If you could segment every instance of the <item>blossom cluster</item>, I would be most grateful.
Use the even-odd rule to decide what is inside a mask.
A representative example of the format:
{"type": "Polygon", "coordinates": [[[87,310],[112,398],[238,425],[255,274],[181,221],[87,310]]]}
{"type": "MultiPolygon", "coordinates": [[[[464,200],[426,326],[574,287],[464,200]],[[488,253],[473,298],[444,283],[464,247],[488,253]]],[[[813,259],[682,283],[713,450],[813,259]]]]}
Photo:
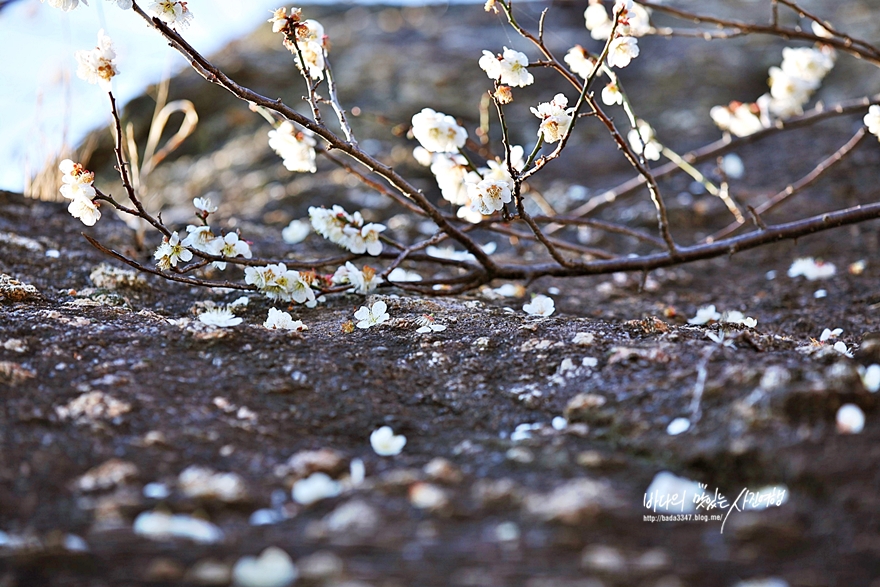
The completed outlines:
{"type": "Polygon", "coordinates": [[[316,295],[311,287],[315,278],[314,274],[288,269],[284,263],[279,263],[258,267],[246,267],[245,272],[245,282],[250,285],[254,285],[258,290],[269,298],[275,300],[304,304],[311,308],[317,305],[316,295]]]}
{"type": "MultiPolygon", "coordinates": [[[[618,26],[618,34],[633,37],[641,37],[651,32],[650,17],[650,10],[641,5],[630,0],[617,0],[613,8],[614,14],[620,14],[619,18],[621,22],[618,26]]],[[[586,27],[590,32],[592,39],[606,41],[611,34],[614,23],[600,0],[590,0],[589,4],[584,13],[586,27]]]]}
{"type": "Polygon", "coordinates": [[[269,145],[282,159],[284,166],[290,171],[315,173],[317,169],[315,164],[316,158],[315,146],[316,142],[311,132],[306,129],[299,131],[288,121],[284,121],[275,129],[268,131],[269,145]]]}
{"type": "Polygon", "coordinates": [[[464,146],[467,139],[467,131],[451,116],[437,112],[429,108],[425,108],[412,117],[412,134],[426,150],[432,153],[456,153],[464,146]]]}
{"type": "Polygon", "coordinates": [[[651,160],[655,161],[660,159],[661,154],[663,147],[656,139],[654,129],[644,120],[638,118],[636,127],[628,132],[627,138],[633,150],[636,154],[641,155],[647,160],[651,160]]]}
{"type": "Polygon", "coordinates": [[[325,59],[325,51],[327,47],[327,39],[323,26],[317,20],[301,20],[301,10],[293,7],[288,15],[287,9],[283,7],[275,10],[272,17],[268,20],[272,25],[273,33],[284,33],[284,46],[293,54],[297,67],[315,81],[324,79],[325,59]]]}
{"type": "Polygon", "coordinates": [[[783,60],[780,66],[774,66],[769,69],[769,81],[770,91],[758,98],[755,103],[732,102],[727,106],[715,106],[710,111],[710,116],[719,128],[736,136],[747,136],[765,128],[771,127],[774,119],[783,120],[803,113],[803,108],[828,72],[834,67],[836,56],[834,49],[827,45],[821,44],[815,47],[783,48],[783,60]]]}
{"type": "MultiPolygon", "coordinates": [[[[165,0],[154,0],[147,8],[147,13],[156,18],[171,26],[177,25],[183,28],[187,27],[190,23],[192,19],[192,12],[188,9],[187,2],[183,1],[165,0]]],[[[129,7],[131,3],[129,0],[129,7]]]]}
{"type": "MultiPolygon", "coordinates": [[[[237,233],[231,232],[221,236],[215,236],[210,227],[206,225],[198,226],[189,224],[186,228],[188,234],[178,245],[194,249],[213,256],[230,258],[241,257],[248,259],[252,257],[252,253],[249,244],[240,238],[237,233]]],[[[203,219],[217,210],[209,198],[195,198],[193,202],[198,211],[198,216],[203,219]]],[[[224,270],[227,265],[225,261],[215,261],[211,263],[216,269],[224,270]]],[[[160,254],[157,250],[156,257],[161,263],[166,264],[161,260],[166,258],[167,248],[160,254]]],[[[180,258],[186,262],[192,258],[190,253],[189,258],[180,258]]],[[[170,244],[163,241],[161,248],[170,244]]],[[[173,267],[177,262],[171,263],[169,258],[169,262],[173,267]]]]}
{"type": "Polygon", "coordinates": [[[267,318],[263,325],[265,328],[273,330],[282,330],[299,331],[308,330],[308,327],[300,320],[294,320],[290,314],[273,307],[269,309],[267,318]]]}
{"type": "MultiPolygon", "coordinates": [[[[416,147],[414,154],[415,159],[430,168],[435,177],[443,198],[452,204],[460,207],[457,213],[458,217],[475,223],[481,221],[484,214],[491,214],[502,209],[503,204],[510,202],[515,183],[509,172],[507,162],[499,159],[487,161],[485,167],[473,169],[465,157],[458,154],[430,152],[423,147],[416,147]]],[[[510,149],[512,168],[519,172],[524,167],[523,150],[522,146],[514,145],[510,149]]]]}
{"type": "Polygon", "coordinates": [[[523,53],[504,47],[502,55],[496,55],[487,50],[483,50],[483,55],[479,60],[479,65],[487,74],[490,79],[496,80],[501,84],[513,87],[524,87],[530,85],[534,82],[534,77],[528,70],[528,57],[523,53]]]}
{"type": "Polygon", "coordinates": [[[75,52],[75,58],[78,64],[77,73],[78,77],[92,84],[98,83],[102,89],[109,92],[111,88],[111,79],[119,73],[114,61],[116,54],[111,40],[101,28],[98,33],[98,44],[93,50],[83,50],[75,52]]]}
{"type": "Polygon", "coordinates": [[[328,240],[356,254],[368,254],[374,256],[380,255],[383,249],[383,244],[380,238],[380,233],[386,230],[386,226],[378,223],[369,223],[365,224],[362,215],[357,211],[352,214],[347,213],[341,206],[335,205],[329,210],[323,207],[309,207],[310,220],[315,231],[328,240]]]}
{"type": "Polygon", "coordinates": [[[613,21],[602,4],[600,0],[591,0],[584,14],[586,28],[591,32],[591,37],[597,40],[608,40],[614,30],[615,37],[611,41],[608,48],[607,62],[608,66],[620,68],[628,66],[632,60],[640,55],[637,38],[651,32],[650,12],[644,7],[630,0],[616,0],[612,10],[618,22],[616,30],[613,21]]]}
{"type": "Polygon", "coordinates": [[[538,133],[546,143],[555,143],[561,140],[567,133],[573,119],[574,108],[567,108],[568,104],[568,100],[566,96],[562,94],[556,94],[554,98],[550,102],[540,103],[537,108],[532,107],[531,112],[542,121],[540,122],[538,133]]]}
{"type": "Polygon", "coordinates": [[[60,191],[63,197],[71,201],[68,207],[68,212],[75,218],[79,219],[87,226],[92,226],[101,218],[101,213],[94,199],[97,194],[93,185],[94,173],[87,170],[80,164],[66,158],[59,165],[59,169],[63,173],[60,191]]]}

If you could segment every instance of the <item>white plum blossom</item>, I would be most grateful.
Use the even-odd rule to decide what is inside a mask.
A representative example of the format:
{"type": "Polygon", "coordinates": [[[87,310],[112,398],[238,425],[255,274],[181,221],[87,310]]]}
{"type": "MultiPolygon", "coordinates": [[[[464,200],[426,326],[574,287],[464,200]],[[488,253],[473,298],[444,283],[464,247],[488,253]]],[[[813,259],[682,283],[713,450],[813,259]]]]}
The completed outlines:
{"type": "Polygon", "coordinates": [[[639,53],[638,41],[635,37],[622,36],[614,39],[609,46],[607,57],[607,62],[609,67],[613,67],[622,68],[628,66],[634,58],[638,57],[639,53]]]}
{"type": "Polygon", "coordinates": [[[126,10],[131,9],[133,4],[132,0],[108,0],[114,2],[115,2],[120,9],[126,10]]]}
{"type": "Polygon", "coordinates": [[[284,262],[260,267],[246,267],[245,272],[245,283],[255,285],[259,291],[271,299],[289,302],[292,301],[304,304],[308,307],[314,307],[317,303],[314,292],[311,288],[311,276],[292,270],[288,270],[284,262]]]}
{"type": "Polygon", "coordinates": [[[532,300],[524,305],[523,309],[527,314],[545,317],[551,316],[555,311],[555,303],[553,299],[542,294],[540,294],[533,297],[532,300]]]}
{"type": "Polygon", "coordinates": [[[281,8],[273,11],[273,17],[269,20],[273,25],[273,32],[282,32],[285,36],[283,44],[294,56],[295,62],[298,68],[306,73],[311,79],[320,80],[324,78],[326,39],[323,26],[316,20],[307,20],[299,22],[300,9],[292,9],[289,18],[285,9],[281,8]],[[290,24],[292,24],[293,33],[291,37],[291,29],[290,24]]]}
{"type": "Polygon", "coordinates": [[[96,191],[94,187],[91,183],[66,183],[61,186],[60,191],[63,197],[70,200],[83,199],[92,200],[96,195],[96,191]]]}
{"type": "Polygon", "coordinates": [[[400,267],[397,267],[389,273],[387,279],[391,282],[418,282],[422,281],[422,276],[416,272],[408,271],[400,267]]]}
{"type": "Polygon", "coordinates": [[[202,252],[209,253],[212,249],[213,245],[213,241],[217,239],[211,230],[209,226],[205,226],[187,225],[186,230],[189,234],[182,240],[181,244],[186,247],[191,247],[202,252]]]}
{"type": "Polygon", "coordinates": [[[289,225],[282,230],[282,239],[289,244],[297,244],[303,241],[310,233],[312,229],[311,223],[303,220],[295,219],[290,222],[289,225]]]}
{"type": "Polygon", "coordinates": [[[346,237],[346,248],[353,253],[358,254],[366,253],[373,256],[377,256],[381,254],[383,248],[383,244],[379,236],[380,233],[386,230],[386,226],[376,223],[370,223],[361,227],[351,226],[346,226],[343,230],[346,237]]]}
{"type": "Polygon", "coordinates": [[[580,45],[576,45],[568,51],[563,60],[568,64],[572,72],[581,77],[586,79],[590,74],[595,66],[595,64],[590,58],[586,50],[580,45]]]}
{"type": "Polygon", "coordinates": [[[853,354],[844,342],[840,341],[834,343],[832,347],[834,351],[835,351],[849,358],[853,358],[853,354]]]}
{"type": "Polygon", "coordinates": [[[193,199],[193,204],[196,209],[200,212],[206,215],[216,212],[219,208],[215,205],[214,205],[211,199],[206,197],[197,197],[193,199]]]}
{"type": "Polygon", "coordinates": [[[317,21],[312,19],[308,19],[296,24],[296,34],[297,42],[303,43],[315,43],[323,45],[325,38],[325,33],[323,25],[317,21]]]}
{"type": "MultiPolygon", "coordinates": [[[[486,167],[479,169],[479,174],[485,180],[494,180],[506,182],[512,192],[515,187],[515,183],[508,169],[508,164],[506,159],[503,161],[497,157],[493,160],[487,160],[486,167]]],[[[524,152],[524,148],[519,145],[511,145],[510,150],[511,167],[516,171],[522,171],[525,165],[524,152]]],[[[478,178],[470,183],[480,183],[478,178]]]]}
{"type": "Polygon", "coordinates": [[[655,134],[653,129],[648,123],[640,119],[637,122],[637,129],[631,129],[628,133],[627,138],[633,150],[636,154],[643,155],[645,159],[655,161],[660,159],[662,146],[655,138],[655,134]]]}
{"type": "Polygon", "coordinates": [[[146,10],[149,15],[155,17],[169,25],[173,26],[178,25],[182,28],[186,28],[192,19],[192,14],[187,6],[188,2],[183,1],[163,0],[155,0],[148,6],[146,10]]]}
{"type": "Polygon", "coordinates": [[[273,330],[281,330],[302,331],[309,329],[302,321],[298,320],[294,321],[289,313],[271,307],[268,312],[268,316],[266,320],[263,324],[265,328],[273,330]]]}
{"type": "Polygon", "coordinates": [[[811,25],[811,29],[814,34],[819,37],[829,39],[834,37],[834,34],[831,32],[824,26],[818,22],[812,20],[811,25]]]}
{"type": "Polygon", "coordinates": [[[824,343],[833,338],[837,338],[839,336],[843,333],[843,328],[837,328],[833,330],[825,328],[819,337],[819,341],[824,343]]]}
{"type": "Polygon", "coordinates": [[[749,328],[754,328],[757,324],[757,320],[751,317],[746,317],[741,311],[731,310],[722,314],[720,322],[731,324],[738,324],[743,325],[749,328]]]}
{"type": "MultiPolygon", "coordinates": [[[[94,180],[94,173],[87,170],[81,164],[76,163],[69,159],[63,159],[59,165],[59,170],[63,173],[62,180],[63,184],[61,190],[63,196],[69,199],[79,194],[66,193],[64,187],[67,186],[87,186],[91,187],[94,180]]],[[[93,188],[91,196],[95,195],[93,188]]]]}
{"type": "Polygon", "coordinates": [[[869,132],[874,135],[880,140],[880,105],[875,105],[870,106],[866,115],[864,116],[863,121],[867,127],[869,132]]]}
{"type": "Polygon", "coordinates": [[[289,21],[296,22],[300,21],[301,9],[292,7],[290,16],[287,13],[287,7],[282,7],[271,11],[273,16],[266,21],[272,23],[272,32],[277,33],[288,30],[289,21]]]}
{"type": "Polygon", "coordinates": [[[616,83],[611,82],[604,87],[601,93],[601,97],[604,104],[610,106],[617,104],[618,105],[622,105],[623,101],[623,95],[616,83]]]}
{"type": "Polygon", "coordinates": [[[334,243],[356,254],[366,253],[375,256],[380,255],[384,246],[378,235],[386,229],[384,225],[376,223],[364,224],[364,220],[359,211],[349,214],[337,204],[331,210],[321,207],[309,207],[310,222],[317,233],[334,243]]]}
{"type": "Polygon", "coordinates": [[[464,145],[467,139],[467,131],[457,123],[453,117],[435,111],[429,108],[425,108],[412,117],[412,133],[424,148],[431,152],[438,153],[455,153],[464,145]]]}
{"type": "Polygon", "coordinates": [[[760,109],[757,104],[749,104],[734,101],[727,106],[715,106],[710,109],[710,117],[721,130],[728,131],[735,136],[742,137],[753,134],[765,128],[764,122],[761,117],[760,109]]]}
{"type": "Polygon", "coordinates": [[[807,102],[812,91],[818,87],[818,82],[814,80],[809,80],[794,76],[780,68],[774,66],[769,69],[769,81],[771,97],[777,100],[794,103],[799,107],[807,102]]]}
{"type": "Polygon", "coordinates": [[[708,305],[698,309],[695,317],[688,320],[688,324],[695,325],[701,325],[720,320],[722,316],[716,309],[715,305],[708,305]]]}
{"type": "Polygon", "coordinates": [[[619,14],[627,12],[633,8],[633,0],[616,0],[612,9],[613,14],[619,14]]]}
{"type": "Polygon", "coordinates": [[[111,79],[119,73],[114,61],[116,54],[112,46],[112,41],[101,28],[98,33],[98,45],[93,50],[83,50],[75,52],[75,58],[78,64],[77,76],[91,84],[97,83],[105,91],[111,91],[111,79]]]}
{"type": "Polygon", "coordinates": [[[483,50],[483,55],[479,60],[479,65],[487,74],[490,79],[496,80],[503,84],[513,87],[524,87],[533,83],[534,78],[527,68],[529,63],[527,56],[523,53],[504,47],[502,55],[498,56],[487,50],[483,50]]]}
{"type": "Polygon", "coordinates": [[[836,416],[836,425],[838,433],[843,434],[857,434],[863,431],[865,423],[865,415],[861,408],[854,404],[849,403],[841,406],[838,410],[836,416]]]}
{"type": "Polygon", "coordinates": [[[611,33],[613,28],[613,22],[602,4],[600,0],[591,0],[591,1],[584,13],[586,28],[591,32],[591,37],[595,40],[607,40],[611,33]]]}
{"type": "Polygon", "coordinates": [[[783,120],[803,112],[803,107],[809,100],[812,94],[819,86],[822,80],[833,67],[835,60],[835,52],[831,47],[822,46],[815,48],[783,48],[783,60],[780,67],[771,67],[769,71],[769,80],[770,92],[760,97],[756,103],[761,112],[763,127],[771,126],[770,116],[783,120]]]}
{"type": "Polygon", "coordinates": [[[349,214],[340,206],[335,205],[329,210],[323,207],[310,207],[309,210],[310,221],[314,229],[318,234],[336,244],[342,244],[345,239],[344,228],[351,224],[355,224],[357,219],[353,216],[349,214]]]}
{"type": "Polygon", "coordinates": [[[798,48],[787,47],[782,49],[783,59],[780,67],[783,72],[792,77],[815,83],[816,87],[835,65],[834,53],[817,48],[806,47],[798,48]]]}
{"type": "Polygon", "coordinates": [[[101,217],[101,213],[94,201],[84,197],[77,197],[72,200],[68,206],[68,211],[73,217],[82,221],[85,226],[93,226],[101,217]]]}
{"type": "Polygon", "coordinates": [[[792,278],[800,276],[804,276],[807,280],[812,281],[833,277],[836,273],[836,268],[833,264],[821,261],[817,261],[809,257],[795,259],[788,271],[788,276],[792,278]]]}
{"type": "Polygon", "coordinates": [[[306,43],[300,45],[299,52],[294,51],[295,62],[299,68],[300,61],[299,54],[301,52],[306,65],[306,69],[308,74],[312,79],[321,80],[324,76],[325,61],[322,46],[316,43],[306,43]]]}
{"type": "Polygon", "coordinates": [[[439,332],[445,331],[447,329],[447,325],[437,324],[432,314],[423,314],[415,321],[420,327],[415,331],[420,334],[439,332]]]}
{"type": "Polygon", "coordinates": [[[395,435],[392,428],[388,426],[383,426],[371,432],[370,439],[370,444],[376,454],[380,456],[394,456],[400,454],[406,443],[406,437],[403,435],[395,435]]]}
{"type": "Polygon", "coordinates": [[[566,96],[562,94],[557,94],[552,101],[544,103],[540,103],[537,108],[532,107],[531,112],[536,116],[542,120],[538,132],[539,136],[542,136],[545,142],[550,143],[558,142],[567,132],[573,118],[574,108],[565,109],[568,104],[568,100],[566,96]]]}
{"type": "MultiPolygon", "coordinates": [[[[70,11],[76,8],[79,4],[79,0],[40,0],[44,3],[48,1],[49,6],[60,9],[65,12],[70,11]]],[[[83,3],[88,6],[88,2],[85,0],[83,0],[83,3]]]]}
{"type": "Polygon", "coordinates": [[[640,37],[649,34],[652,30],[650,23],[650,11],[645,7],[637,3],[633,3],[626,11],[625,20],[618,29],[620,33],[629,36],[640,37]]]}
{"type": "MultiPolygon", "coordinates": [[[[249,245],[246,241],[241,240],[236,232],[229,232],[225,236],[212,239],[207,245],[207,252],[212,255],[232,258],[240,256],[249,259],[253,256],[249,245]]],[[[215,261],[211,264],[218,269],[223,270],[226,268],[226,262],[222,261],[215,261]]]]}
{"type": "Polygon", "coordinates": [[[230,310],[223,308],[214,308],[205,311],[198,316],[199,321],[207,325],[217,327],[231,327],[241,324],[242,318],[236,317],[230,310]]]}
{"type": "Polygon", "coordinates": [[[436,179],[443,198],[453,204],[460,206],[469,206],[470,202],[467,187],[468,183],[476,183],[480,181],[480,176],[469,168],[466,160],[462,155],[456,154],[436,153],[430,168],[436,179]]]}
{"type": "Polygon", "coordinates": [[[350,284],[354,289],[355,293],[364,294],[372,293],[383,280],[378,276],[373,268],[365,266],[363,270],[359,270],[352,262],[347,262],[344,266],[339,267],[331,278],[332,283],[337,284],[350,284]]]}
{"type": "Polygon", "coordinates": [[[186,248],[180,241],[178,233],[175,230],[170,237],[163,237],[163,241],[154,253],[157,267],[162,270],[166,270],[172,267],[176,267],[179,261],[187,262],[191,260],[193,256],[192,252],[186,248]]]}
{"type": "Polygon", "coordinates": [[[502,209],[505,203],[511,202],[511,191],[507,181],[488,180],[484,180],[476,184],[468,184],[468,193],[471,200],[471,209],[484,215],[490,215],[502,209]]]}
{"type": "Polygon", "coordinates": [[[68,207],[68,212],[75,218],[80,219],[86,226],[93,226],[102,215],[93,200],[96,196],[96,190],[92,184],[95,174],[87,170],[80,164],[69,159],[65,159],[59,163],[59,170],[63,172],[60,190],[62,196],[71,201],[68,207]]]}
{"type": "Polygon", "coordinates": [[[358,328],[365,329],[381,324],[389,320],[390,316],[387,312],[387,304],[383,301],[379,300],[372,305],[372,307],[362,306],[356,311],[354,316],[359,321],[356,325],[358,328]]]}
{"type": "Polygon", "coordinates": [[[298,131],[290,121],[284,121],[277,128],[268,132],[269,140],[269,146],[282,158],[285,168],[294,172],[316,172],[316,153],[314,149],[316,142],[309,131],[305,129],[298,131]]]}
{"type": "Polygon", "coordinates": [[[321,500],[338,496],[342,491],[342,485],[323,472],[315,472],[308,477],[295,482],[292,489],[292,497],[295,502],[304,505],[309,505],[321,500]]]}

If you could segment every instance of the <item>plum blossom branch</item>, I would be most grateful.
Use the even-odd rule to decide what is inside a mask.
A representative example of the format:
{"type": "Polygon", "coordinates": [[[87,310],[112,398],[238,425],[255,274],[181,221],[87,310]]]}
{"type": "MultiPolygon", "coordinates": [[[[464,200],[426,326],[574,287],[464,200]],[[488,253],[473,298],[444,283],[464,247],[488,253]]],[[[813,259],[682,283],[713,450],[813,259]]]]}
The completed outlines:
{"type": "MultiPolygon", "coordinates": [[[[867,42],[834,33],[830,36],[821,36],[798,28],[781,26],[774,23],[764,25],[698,14],[659,3],[644,1],[639,3],[644,6],[696,24],[708,24],[733,30],[719,32],[699,31],[691,34],[708,40],[717,39],[726,39],[751,34],[767,34],[784,38],[810,41],[829,45],[839,50],[861,58],[880,67],[880,50],[867,42]]],[[[792,2],[784,2],[780,2],[818,23],[831,33],[824,21],[809,15],[802,9],[792,2]]],[[[657,29],[655,34],[659,36],[674,36],[681,33],[671,29],[657,29]]]]}
{"type": "Polygon", "coordinates": [[[445,232],[452,238],[462,244],[476,259],[486,272],[493,273],[497,264],[470,238],[463,232],[448,222],[439,210],[416,188],[390,167],[340,138],[324,126],[310,120],[285,104],[280,99],[272,100],[238,84],[217,68],[192,47],[176,32],[157,19],[152,19],[133,1],[134,10],[169,41],[174,48],[188,58],[196,71],[208,81],[219,85],[237,97],[247,102],[251,102],[277,112],[287,119],[311,131],[322,138],[333,148],[345,153],[388,181],[399,192],[412,200],[445,232]]]}

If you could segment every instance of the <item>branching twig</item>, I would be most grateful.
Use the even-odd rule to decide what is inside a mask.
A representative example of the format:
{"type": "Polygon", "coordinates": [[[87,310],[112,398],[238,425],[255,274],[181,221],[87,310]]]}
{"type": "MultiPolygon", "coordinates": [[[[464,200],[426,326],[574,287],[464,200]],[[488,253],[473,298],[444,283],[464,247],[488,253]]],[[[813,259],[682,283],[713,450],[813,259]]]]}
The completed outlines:
{"type": "MultiPolygon", "coordinates": [[[[833,166],[846,158],[867,134],[867,128],[861,128],[853,137],[833,154],[821,162],[806,175],[796,182],[790,184],[754,209],[754,214],[759,215],[769,211],[776,207],[789,198],[795,195],[816,181],[833,166]]],[[[706,241],[710,242],[723,238],[734,232],[744,224],[744,222],[734,222],[711,236],[706,241]]]]}

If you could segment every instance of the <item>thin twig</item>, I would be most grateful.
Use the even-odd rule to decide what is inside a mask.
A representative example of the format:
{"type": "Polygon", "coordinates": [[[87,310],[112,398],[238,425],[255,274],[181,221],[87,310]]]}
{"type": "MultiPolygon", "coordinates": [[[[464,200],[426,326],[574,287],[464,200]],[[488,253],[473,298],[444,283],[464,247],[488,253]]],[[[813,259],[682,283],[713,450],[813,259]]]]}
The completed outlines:
{"type": "MultiPolygon", "coordinates": [[[[875,95],[843,102],[830,106],[820,104],[803,115],[783,121],[777,121],[774,127],[764,129],[744,137],[732,137],[728,135],[703,147],[682,155],[682,159],[694,165],[698,164],[750,143],[755,142],[780,132],[809,126],[832,117],[848,115],[866,110],[869,105],[880,104],[880,93],[875,95]]],[[[590,214],[626,196],[633,194],[647,182],[643,176],[638,176],[613,188],[606,190],[580,206],[568,212],[568,216],[581,216],[590,214]]],[[[666,178],[682,170],[677,164],[670,162],[652,170],[653,176],[657,179],[666,178]]]]}
{"type": "MultiPolygon", "coordinates": [[[[786,200],[811,185],[836,164],[844,160],[867,135],[867,129],[862,127],[842,146],[833,154],[822,161],[807,174],[796,182],[790,184],[754,209],[755,213],[759,215],[769,211],[780,205],[786,200]]],[[[708,243],[730,235],[742,226],[745,222],[734,222],[706,239],[708,243]]]]}

